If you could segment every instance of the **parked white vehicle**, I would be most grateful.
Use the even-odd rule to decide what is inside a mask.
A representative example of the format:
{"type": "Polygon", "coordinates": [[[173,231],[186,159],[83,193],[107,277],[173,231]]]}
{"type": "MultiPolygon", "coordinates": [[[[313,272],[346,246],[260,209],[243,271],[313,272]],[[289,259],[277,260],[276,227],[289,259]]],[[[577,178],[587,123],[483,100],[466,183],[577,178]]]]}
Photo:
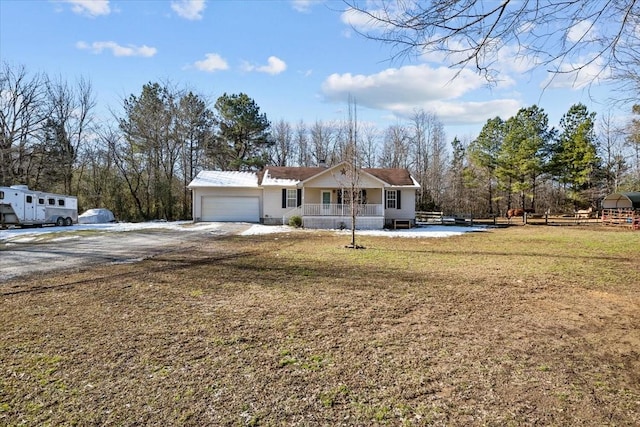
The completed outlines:
{"type": "Polygon", "coordinates": [[[40,226],[45,225],[70,226],[78,221],[77,201],[76,197],[30,190],[26,185],[16,185],[9,187],[0,187],[0,228],[5,228],[10,225],[19,226],[40,226]]]}
{"type": "Polygon", "coordinates": [[[115,218],[113,213],[109,210],[104,208],[96,208],[94,209],[90,209],[78,216],[78,224],[98,224],[111,223],[115,222],[115,218]]]}

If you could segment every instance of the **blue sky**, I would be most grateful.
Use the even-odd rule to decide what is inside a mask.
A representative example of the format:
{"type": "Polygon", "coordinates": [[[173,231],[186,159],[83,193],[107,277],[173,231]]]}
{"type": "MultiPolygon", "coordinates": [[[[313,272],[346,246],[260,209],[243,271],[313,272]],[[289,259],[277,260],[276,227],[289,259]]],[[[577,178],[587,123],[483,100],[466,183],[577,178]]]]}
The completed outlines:
{"type": "Polygon", "coordinates": [[[605,113],[609,108],[607,101],[613,94],[607,86],[592,85],[588,90],[579,79],[557,79],[547,85],[549,76],[544,70],[528,71],[529,64],[516,62],[506,49],[497,64],[501,82],[491,87],[480,76],[467,69],[454,79],[455,71],[435,55],[394,60],[392,47],[364,38],[352,29],[362,23],[355,14],[346,13],[343,1],[211,0],[176,1],[38,0],[0,0],[0,59],[14,66],[24,65],[29,72],[44,72],[51,77],[61,76],[71,82],[83,76],[91,81],[102,114],[110,109],[120,112],[121,100],[131,94],[139,95],[145,82],[168,82],[190,89],[214,101],[219,95],[243,92],[253,98],[272,123],[283,118],[290,123],[341,120],[346,119],[349,93],[356,100],[359,122],[372,122],[381,128],[407,120],[417,108],[436,113],[445,126],[447,137],[474,138],[488,118],[499,116],[505,119],[515,114],[519,108],[538,104],[548,113],[551,126],[557,126],[560,118],[573,103],[583,102],[592,112],[605,113]]]}

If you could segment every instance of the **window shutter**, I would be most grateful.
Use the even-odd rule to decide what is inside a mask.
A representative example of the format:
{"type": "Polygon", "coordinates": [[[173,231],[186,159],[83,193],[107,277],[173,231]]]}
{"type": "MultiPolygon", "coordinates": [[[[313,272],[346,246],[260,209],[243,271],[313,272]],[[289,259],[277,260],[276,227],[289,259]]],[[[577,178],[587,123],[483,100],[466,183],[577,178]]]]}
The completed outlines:
{"type": "Polygon", "coordinates": [[[396,207],[397,209],[401,209],[401,192],[400,190],[396,190],[396,207]]]}
{"type": "Polygon", "coordinates": [[[297,189],[297,207],[300,207],[302,203],[302,189],[298,188],[300,189],[297,189]]]}
{"type": "Polygon", "coordinates": [[[287,190],[288,189],[284,188],[282,190],[282,208],[286,208],[287,206],[287,190]]]}
{"type": "Polygon", "coordinates": [[[337,204],[341,205],[343,203],[342,200],[343,190],[341,189],[340,188],[337,192],[337,204]]]}

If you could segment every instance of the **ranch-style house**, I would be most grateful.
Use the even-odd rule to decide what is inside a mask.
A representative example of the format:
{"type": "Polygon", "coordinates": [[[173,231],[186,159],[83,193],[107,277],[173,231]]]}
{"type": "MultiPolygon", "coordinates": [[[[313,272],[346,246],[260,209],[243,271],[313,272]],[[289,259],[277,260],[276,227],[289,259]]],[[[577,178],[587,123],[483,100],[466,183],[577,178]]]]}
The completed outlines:
{"type": "Polygon", "coordinates": [[[331,167],[266,167],[258,172],[218,171],[203,171],[187,186],[192,192],[193,222],[214,221],[263,223],[271,225],[286,224],[292,216],[300,216],[305,228],[334,229],[351,227],[351,217],[350,188],[356,187],[356,229],[381,229],[385,227],[415,226],[415,201],[418,184],[406,169],[386,168],[362,168],[351,174],[347,163],[341,163],[331,167]]]}

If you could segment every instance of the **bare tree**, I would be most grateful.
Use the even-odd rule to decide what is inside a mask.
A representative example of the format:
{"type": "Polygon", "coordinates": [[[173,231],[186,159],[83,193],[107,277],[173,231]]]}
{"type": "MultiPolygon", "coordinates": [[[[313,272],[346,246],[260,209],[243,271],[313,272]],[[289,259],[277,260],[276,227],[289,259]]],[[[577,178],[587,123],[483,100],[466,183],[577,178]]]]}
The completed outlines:
{"type": "Polygon", "coordinates": [[[303,167],[307,167],[312,165],[311,154],[309,148],[309,141],[307,129],[305,123],[301,120],[296,126],[294,138],[294,142],[295,150],[297,153],[297,165],[303,167]]]}
{"type": "Polygon", "coordinates": [[[272,136],[274,143],[269,149],[270,157],[270,163],[274,166],[286,166],[292,162],[293,154],[293,135],[291,127],[289,123],[281,119],[273,125],[272,136]]]}
{"type": "Polygon", "coordinates": [[[310,135],[312,156],[316,164],[317,165],[325,161],[328,164],[332,164],[334,155],[334,129],[329,125],[321,121],[317,121],[310,127],[310,135]]]}
{"type": "Polygon", "coordinates": [[[628,171],[630,166],[626,159],[625,150],[622,137],[624,132],[615,125],[611,112],[600,118],[599,147],[600,155],[603,161],[604,185],[604,189],[607,194],[618,191],[622,183],[624,175],[628,171]]]}
{"type": "Polygon", "coordinates": [[[362,143],[360,148],[362,160],[362,166],[366,168],[371,168],[376,167],[377,162],[380,133],[376,126],[369,124],[363,124],[360,134],[361,135],[362,143]]]}
{"type": "Polygon", "coordinates": [[[446,174],[447,154],[444,127],[436,115],[420,109],[415,111],[412,122],[410,152],[411,169],[421,187],[419,191],[417,203],[420,209],[431,210],[438,208],[442,201],[442,191],[446,174]]]}
{"type": "Polygon", "coordinates": [[[0,124],[2,128],[0,139],[0,185],[10,185],[18,183],[30,184],[29,173],[32,151],[37,142],[37,138],[48,116],[46,101],[46,77],[39,74],[30,77],[24,67],[13,68],[7,63],[3,63],[0,72],[0,124]]]}
{"type": "Polygon", "coordinates": [[[640,186],[640,104],[637,104],[632,107],[632,112],[634,115],[628,124],[627,129],[627,136],[626,141],[633,154],[633,176],[631,180],[631,186],[635,187],[640,186]]]}
{"type": "Polygon", "coordinates": [[[120,137],[118,131],[106,126],[96,131],[98,138],[90,141],[89,145],[84,147],[79,156],[79,162],[82,166],[83,174],[78,180],[78,203],[86,208],[107,207],[113,211],[117,218],[124,219],[130,218],[127,212],[129,196],[127,191],[122,191],[126,186],[114,162],[118,155],[112,151],[118,146],[117,141],[120,137]]]}
{"type": "Polygon", "coordinates": [[[362,203],[360,177],[361,162],[359,157],[358,142],[358,134],[357,105],[354,99],[350,96],[348,102],[348,120],[346,124],[346,128],[348,137],[347,144],[345,148],[344,157],[345,167],[342,168],[340,172],[342,176],[337,179],[346,185],[343,191],[343,204],[346,195],[348,198],[351,220],[351,243],[346,247],[354,249],[363,249],[363,247],[356,244],[356,221],[359,214],[362,203]]]}
{"type": "Polygon", "coordinates": [[[397,55],[421,55],[427,52],[443,54],[453,66],[471,66],[491,80],[496,78],[496,68],[502,49],[508,49],[512,58],[521,58],[536,67],[544,67],[556,73],[569,73],[586,69],[593,80],[605,76],[612,68],[619,77],[630,77],[638,82],[638,65],[640,34],[637,29],[640,24],[640,3],[636,0],[565,0],[504,0],[500,1],[466,0],[411,1],[407,0],[345,0],[354,16],[353,22],[367,21],[365,29],[355,28],[369,38],[391,44],[397,48],[397,55]]]}
{"type": "MultiPolygon", "coordinates": [[[[76,183],[76,190],[72,189],[72,178],[76,170],[81,172],[82,168],[76,169],[79,153],[88,142],[93,120],[92,111],[96,104],[90,81],[81,78],[74,88],[61,78],[47,82],[47,100],[50,104],[50,115],[46,122],[46,127],[53,129],[55,136],[44,141],[46,146],[44,151],[47,155],[40,159],[49,168],[55,168],[59,176],[59,190],[67,194],[77,194],[79,187],[76,183]]],[[[57,183],[47,183],[48,187],[57,183]]]]}
{"type": "Polygon", "coordinates": [[[380,166],[386,168],[408,168],[409,162],[409,134],[407,129],[404,125],[396,124],[388,127],[384,134],[383,144],[380,162],[380,166]]]}

